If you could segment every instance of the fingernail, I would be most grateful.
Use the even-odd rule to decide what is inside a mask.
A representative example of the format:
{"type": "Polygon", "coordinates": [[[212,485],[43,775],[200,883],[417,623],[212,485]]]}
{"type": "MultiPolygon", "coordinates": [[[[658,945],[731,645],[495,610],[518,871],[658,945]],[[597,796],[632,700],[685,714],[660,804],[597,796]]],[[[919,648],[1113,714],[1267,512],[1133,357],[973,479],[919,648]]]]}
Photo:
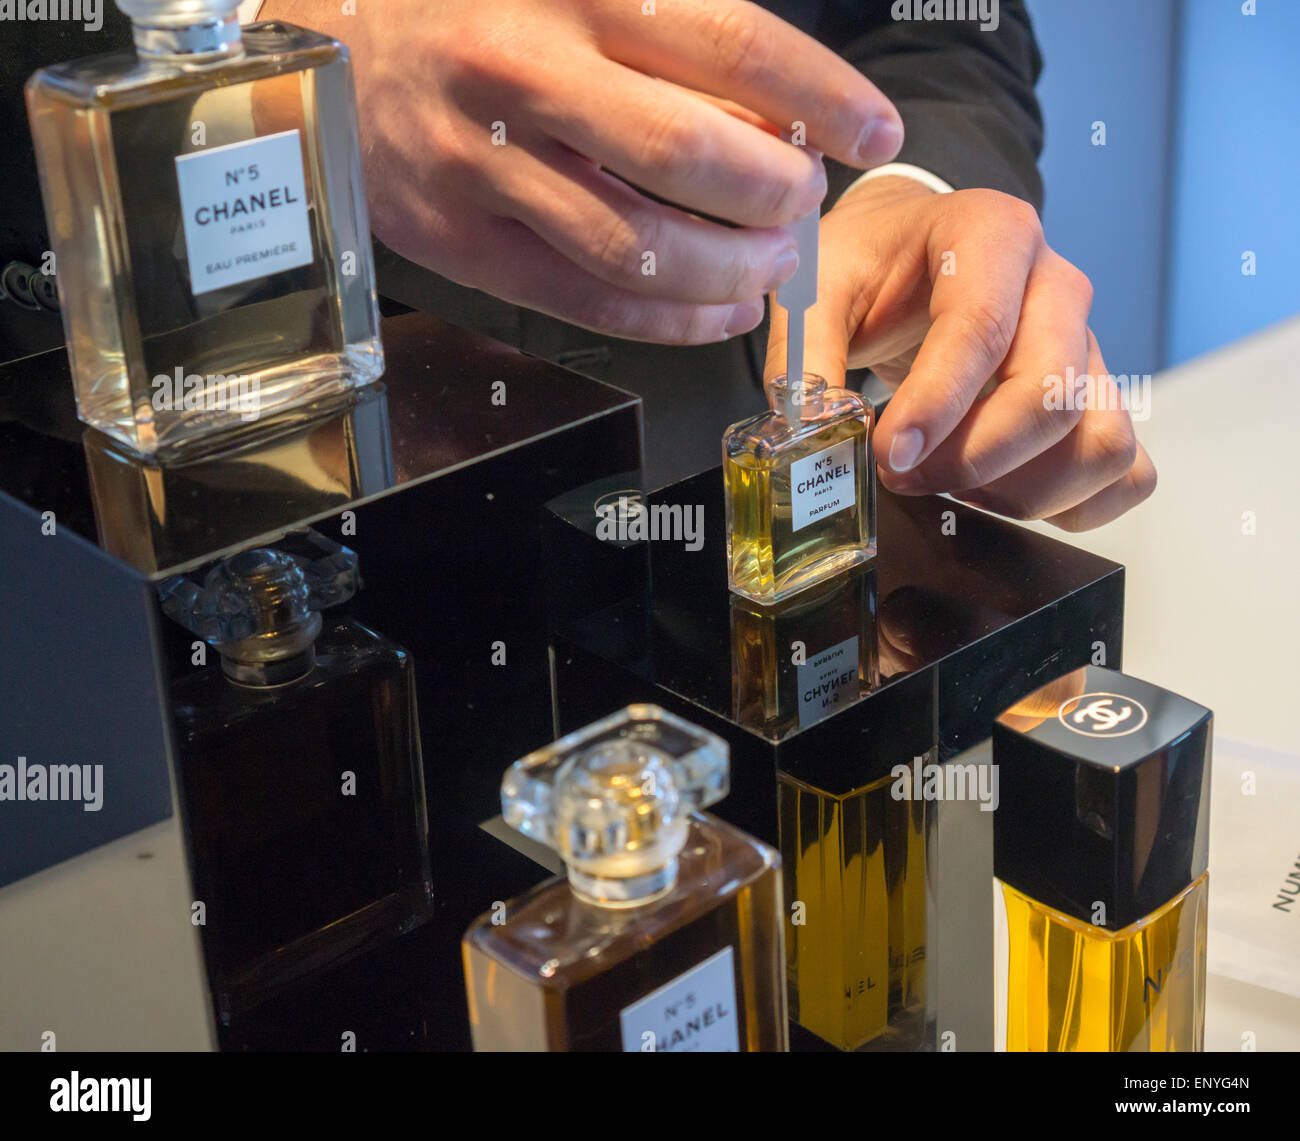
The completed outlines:
{"type": "Polygon", "coordinates": [[[762,320],[764,309],[762,299],[744,303],[734,307],[724,329],[724,340],[749,331],[756,327],[762,320]]]}
{"type": "Polygon", "coordinates": [[[773,264],[769,280],[764,289],[765,293],[772,292],[792,278],[797,270],[799,263],[799,256],[796,248],[789,248],[782,253],[773,264]]]}
{"type": "Polygon", "coordinates": [[[902,145],[904,135],[901,126],[892,119],[878,118],[869,122],[859,138],[856,150],[857,159],[864,166],[878,164],[888,161],[895,157],[902,145]]]}
{"type": "Polygon", "coordinates": [[[892,471],[900,473],[910,471],[916,464],[921,454],[924,444],[924,438],[920,430],[915,428],[906,428],[894,434],[889,451],[889,465],[892,471]]]}

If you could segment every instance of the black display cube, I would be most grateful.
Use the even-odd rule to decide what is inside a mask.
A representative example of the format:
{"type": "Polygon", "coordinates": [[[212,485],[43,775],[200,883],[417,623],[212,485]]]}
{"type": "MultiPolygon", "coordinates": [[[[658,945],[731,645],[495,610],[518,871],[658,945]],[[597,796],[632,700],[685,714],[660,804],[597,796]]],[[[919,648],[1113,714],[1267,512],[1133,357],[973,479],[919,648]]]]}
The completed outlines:
{"type": "MultiPolygon", "coordinates": [[[[993,717],[1050,678],[1091,662],[1119,668],[1122,649],[1123,567],[944,498],[879,495],[878,557],[870,569],[808,592],[766,613],[727,589],[722,474],[716,469],[651,495],[647,507],[703,509],[704,541],[692,552],[686,543],[663,538],[650,542],[650,586],[565,625],[551,637],[558,730],[571,731],[633,701],[652,701],[726,738],[731,748],[732,794],[711,811],[775,846],[785,840],[783,856],[790,864],[790,790],[816,788],[836,807],[846,794],[888,781],[897,765],[986,766],[993,717]]],[[[875,1046],[986,1049],[992,1041],[991,812],[968,798],[931,804],[924,825],[929,939],[908,954],[926,959],[929,998],[922,1031],[900,1036],[881,1035],[875,1046]]],[[[826,1043],[795,1025],[791,1044],[813,1048],[826,1043]]],[[[993,773],[970,768],[971,780],[991,780],[993,773]]],[[[611,591],[609,583],[590,587],[594,595],[611,591]]]]}
{"type": "Polygon", "coordinates": [[[103,809],[62,802],[0,803],[0,939],[12,968],[0,982],[0,1009],[26,1012],[7,1020],[3,1044],[21,1046],[53,1017],[69,971],[80,979],[61,1019],[60,1048],[339,1048],[341,1032],[356,1033],[358,1049],[469,1047],[457,940],[473,917],[536,880],[536,866],[477,827],[497,810],[500,775],[509,762],[552,739],[542,505],[609,478],[639,486],[641,432],[637,398],[419,313],[384,321],[387,369],[383,382],[338,402],[293,411],[162,464],[131,457],[76,421],[63,350],[0,367],[0,581],[9,600],[0,624],[0,756],[41,764],[93,762],[102,767],[103,809]],[[191,923],[186,811],[178,790],[169,681],[194,668],[195,638],[160,613],[157,583],[306,525],[357,551],[363,589],[339,610],[401,644],[414,658],[437,915],[383,954],[353,962],[265,1005],[259,1014],[214,1034],[205,998],[200,935],[191,923]],[[51,910],[69,916],[96,894],[105,904],[85,925],[49,923],[51,910]]]}

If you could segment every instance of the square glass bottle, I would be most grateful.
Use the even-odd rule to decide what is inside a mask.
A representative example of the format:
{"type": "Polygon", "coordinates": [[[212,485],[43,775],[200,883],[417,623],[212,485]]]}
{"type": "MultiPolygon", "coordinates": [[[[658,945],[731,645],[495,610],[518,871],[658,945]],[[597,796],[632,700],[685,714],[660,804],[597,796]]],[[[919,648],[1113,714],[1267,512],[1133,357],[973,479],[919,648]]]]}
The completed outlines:
{"type": "Polygon", "coordinates": [[[873,409],[856,392],[828,387],[823,378],[807,373],[801,386],[791,387],[783,375],[768,383],[769,410],[729,427],[723,441],[729,589],[762,605],[776,604],[833,575],[872,559],[875,554],[874,464],[870,439],[873,409]]]}
{"type": "Polygon", "coordinates": [[[319,610],[346,600],[356,588],[356,560],[352,552],[310,532],[272,549],[252,549],[221,561],[199,585],[182,576],[162,584],[164,611],[216,647],[222,663],[203,666],[172,684],[179,782],[191,840],[195,899],[203,905],[204,948],[218,1016],[226,1025],[283,987],[365,951],[419,925],[430,915],[431,891],[425,799],[411,658],[401,647],[350,619],[323,624],[319,610]]]}
{"type": "Polygon", "coordinates": [[[1030,694],[996,719],[993,740],[1001,797],[994,819],[995,1048],[1011,1051],[1181,1052],[1203,1049],[1206,960],[1211,712],[1168,691],[1111,670],[1085,666],[1030,694]]]}
{"type": "Polygon", "coordinates": [[[636,704],[515,762],[503,780],[502,800],[506,823],[561,853],[569,872],[482,916],[465,934],[462,948],[475,1050],[693,1052],[784,1051],[787,1042],[780,867],[778,853],[724,823],[695,811],[726,796],[728,752],[723,740],[653,706],[636,704]]]}
{"type": "Polygon", "coordinates": [[[283,408],[367,383],[383,373],[383,358],[349,57],[343,45],[323,35],[275,22],[238,27],[235,0],[117,0],[133,23],[136,52],[95,57],[41,69],[28,80],[27,99],[80,418],[141,454],[164,453],[283,408]]]}

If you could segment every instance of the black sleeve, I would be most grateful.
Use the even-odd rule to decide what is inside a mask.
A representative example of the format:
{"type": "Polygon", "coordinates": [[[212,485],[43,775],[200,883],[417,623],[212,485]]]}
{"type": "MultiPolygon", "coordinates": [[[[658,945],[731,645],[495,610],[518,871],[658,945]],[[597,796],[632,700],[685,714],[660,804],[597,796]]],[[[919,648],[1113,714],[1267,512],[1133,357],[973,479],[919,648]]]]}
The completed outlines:
{"type": "MultiPolygon", "coordinates": [[[[824,0],[817,36],[856,66],[900,109],[907,136],[898,160],[929,170],[957,188],[989,187],[1024,199],[1041,209],[1044,190],[1036,164],[1043,144],[1043,122],[1034,89],[1043,64],[1023,0],[1003,0],[991,8],[998,13],[997,29],[982,30],[979,19],[894,19],[894,12],[913,13],[924,6],[909,0],[824,0]]],[[[828,163],[831,204],[861,173],[836,163],[828,163]]]]}

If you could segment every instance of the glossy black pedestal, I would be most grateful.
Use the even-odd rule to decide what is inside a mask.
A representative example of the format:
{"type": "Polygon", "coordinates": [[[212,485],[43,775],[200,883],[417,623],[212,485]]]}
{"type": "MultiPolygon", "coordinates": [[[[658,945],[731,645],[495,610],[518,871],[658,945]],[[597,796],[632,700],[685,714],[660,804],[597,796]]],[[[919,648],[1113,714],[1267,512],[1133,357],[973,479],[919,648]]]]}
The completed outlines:
{"type": "MultiPolygon", "coordinates": [[[[714,470],[668,488],[650,498],[650,507],[703,508],[704,542],[697,552],[663,539],[649,542],[651,587],[568,624],[551,638],[558,730],[567,733],[632,701],[653,701],[726,738],[732,751],[732,793],[712,811],[774,845],[779,844],[778,783],[790,778],[838,795],[888,777],[894,767],[922,757],[947,765],[984,764],[992,718],[1024,694],[1078,665],[1102,661],[1118,669],[1122,652],[1123,567],[944,498],[879,495],[879,556],[859,585],[808,593],[766,617],[727,591],[721,471],[714,470]],[[806,674],[788,664],[794,643],[802,643],[806,674]],[[816,707],[818,693],[833,694],[825,708],[816,707]]],[[[923,1046],[979,1049],[991,1044],[991,813],[967,801],[932,804],[927,824],[930,936],[927,952],[933,987],[923,1046]]],[[[796,1032],[793,1042],[811,1044],[808,1034],[796,1032]]]]}

